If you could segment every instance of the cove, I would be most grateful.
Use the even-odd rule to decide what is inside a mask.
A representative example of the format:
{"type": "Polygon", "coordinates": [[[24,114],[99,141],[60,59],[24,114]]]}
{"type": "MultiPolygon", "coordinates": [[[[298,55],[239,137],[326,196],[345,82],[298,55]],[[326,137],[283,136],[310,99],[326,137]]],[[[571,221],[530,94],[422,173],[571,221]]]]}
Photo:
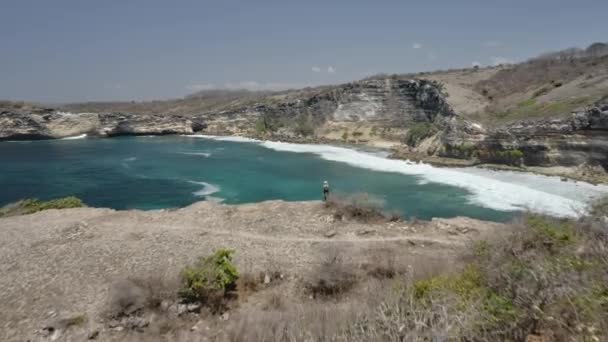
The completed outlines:
{"type": "Polygon", "coordinates": [[[397,211],[405,217],[422,218],[465,216],[494,221],[506,221],[523,210],[530,210],[561,216],[574,216],[592,199],[608,192],[607,187],[577,182],[560,182],[558,178],[515,173],[472,169],[441,169],[425,165],[387,159],[380,153],[326,145],[301,145],[245,139],[202,136],[164,136],[160,137],[125,137],[106,139],[78,139],[0,143],[0,205],[31,197],[46,199],[74,195],[82,199],[90,206],[120,209],[153,209],[182,207],[201,200],[221,201],[229,204],[248,203],[278,199],[292,201],[321,199],[321,185],[324,180],[329,180],[333,192],[344,193],[366,192],[385,200],[387,209],[397,211]]]}

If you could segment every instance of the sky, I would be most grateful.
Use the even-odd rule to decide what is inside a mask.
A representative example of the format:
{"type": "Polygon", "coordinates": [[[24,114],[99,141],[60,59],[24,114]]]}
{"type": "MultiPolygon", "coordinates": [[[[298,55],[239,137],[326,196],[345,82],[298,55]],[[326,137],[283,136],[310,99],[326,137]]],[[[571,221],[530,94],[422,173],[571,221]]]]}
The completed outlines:
{"type": "Polygon", "coordinates": [[[403,73],[521,61],[544,52],[608,41],[608,0],[512,0],[506,1],[484,0],[367,1],[351,0],[250,0],[184,1],[138,0],[0,0],[0,99],[55,103],[89,101],[122,101],[176,98],[201,90],[216,88],[281,89],[348,82],[378,73],[403,73]]]}

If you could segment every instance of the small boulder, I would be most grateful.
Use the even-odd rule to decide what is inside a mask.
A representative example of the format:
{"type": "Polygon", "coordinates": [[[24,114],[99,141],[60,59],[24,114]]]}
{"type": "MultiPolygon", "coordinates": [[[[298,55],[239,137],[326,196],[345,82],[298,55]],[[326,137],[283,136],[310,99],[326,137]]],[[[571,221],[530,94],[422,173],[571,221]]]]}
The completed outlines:
{"type": "Polygon", "coordinates": [[[323,235],[326,236],[324,237],[331,238],[338,234],[337,233],[335,230],[331,230],[327,232],[323,235]]]}

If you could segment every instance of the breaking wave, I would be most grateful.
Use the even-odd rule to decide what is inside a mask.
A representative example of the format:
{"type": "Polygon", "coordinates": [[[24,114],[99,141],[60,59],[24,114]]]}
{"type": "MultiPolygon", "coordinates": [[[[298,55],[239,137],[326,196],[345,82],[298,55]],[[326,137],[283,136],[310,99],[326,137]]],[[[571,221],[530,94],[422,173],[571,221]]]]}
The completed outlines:
{"type": "Polygon", "coordinates": [[[68,140],[83,139],[87,137],[87,134],[83,134],[75,136],[61,138],[60,140],[68,140]]]}
{"type": "Polygon", "coordinates": [[[207,158],[211,156],[211,153],[209,152],[176,152],[179,154],[187,155],[202,156],[207,157],[207,158]]]}
{"type": "Polygon", "coordinates": [[[220,190],[219,186],[204,182],[190,181],[189,182],[191,183],[201,185],[203,186],[200,190],[193,192],[193,195],[200,197],[205,197],[215,193],[219,192],[220,190]]]}
{"type": "Polygon", "coordinates": [[[215,140],[219,141],[238,142],[260,142],[262,141],[251,138],[236,136],[226,136],[206,135],[197,134],[193,135],[182,135],[186,137],[197,138],[202,138],[215,140]]]}

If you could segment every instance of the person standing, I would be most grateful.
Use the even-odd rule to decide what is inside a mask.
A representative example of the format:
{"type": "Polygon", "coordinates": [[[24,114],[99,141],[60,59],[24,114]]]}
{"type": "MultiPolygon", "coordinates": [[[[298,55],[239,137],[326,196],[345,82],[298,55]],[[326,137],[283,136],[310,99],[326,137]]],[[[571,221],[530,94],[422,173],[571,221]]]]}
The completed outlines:
{"type": "Polygon", "coordinates": [[[324,202],[325,200],[326,202],[329,195],[329,185],[328,181],[324,181],[323,184],[323,194],[324,202]]]}

